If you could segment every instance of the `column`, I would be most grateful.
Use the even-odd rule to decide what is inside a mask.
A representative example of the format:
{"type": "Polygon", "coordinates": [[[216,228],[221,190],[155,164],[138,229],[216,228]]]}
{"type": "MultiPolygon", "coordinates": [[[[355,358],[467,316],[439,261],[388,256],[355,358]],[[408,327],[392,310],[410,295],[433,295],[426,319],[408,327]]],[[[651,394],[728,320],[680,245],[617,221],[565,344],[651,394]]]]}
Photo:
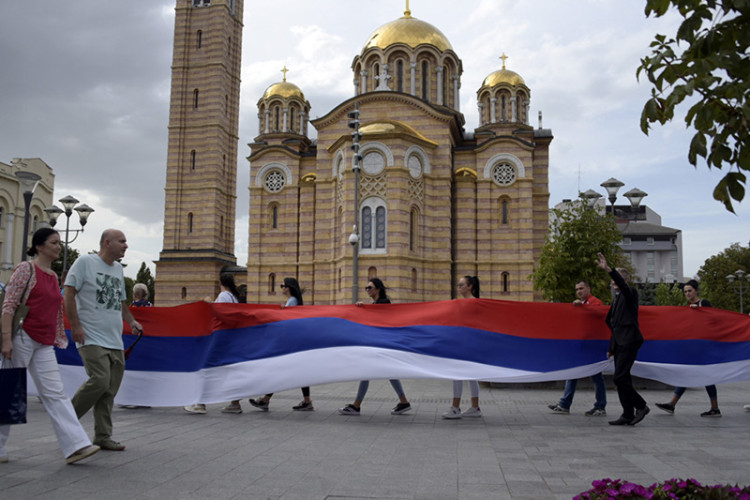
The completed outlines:
{"type": "Polygon", "coordinates": [[[437,80],[437,103],[440,105],[444,105],[443,98],[443,74],[444,66],[436,66],[437,80]]]}
{"type": "Polygon", "coordinates": [[[6,215],[5,240],[5,254],[2,269],[13,269],[13,261],[12,250],[15,243],[13,236],[13,231],[15,215],[9,211],[6,215]]]}
{"type": "Polygon", "coordinates": [[[495,123],[497,122],[496,115],[496,108],[497,98],[493,96],[490,100],[491,106],[491,123],[495,123]]]}
{"type": "Polygon", "coordinates": [[[266,121],[264,129],[264,133],[268,134],[270,131],[270,109],[266,109],[265,114],[266,121]]]}
{"type": "Polygon", "coordinates": [[[515,95],[511,97],[511,116],[512,114],[511,121],[513,122],[517,122],[517,98],[515,95]]]}
{"type": "Polygon", "coordinates": [[[479,126],[483,126],[485,124],[485,120],[483,114],[483,105],[480,101],[478,104],[479,124],[479,126]]]}
{"type": "Polygon", "coordinates": [[[282,132],[286,134],[289,130],[288,129],[288,118],[289,108],[284,106],[283,111],[283,112],[282,132]]]}
{"type": "Polygon", "coordinates": [[[411,92],[410,90],[411,95],[415,96],[416,94],[416,69],[417,63],[415,62],[411,62],[410,65],[410,70],[411,72],[410,76],[411,92]]]}
{"type": "Polygon", "coordinates": [[[367,90],[367,84],[366,80],[368,75],[368,70],[364,70],[360,71],[360,73],[361,78],[360,79],[360,93],[365,93],[367,90]]]}
{"type": "Polygon", "coordinates": [[[460,96],[459,92],[460,86],[460,78],[458,74],[452,76],[454,83],[454,93],[455,99],[454,108],[456,111],[460,111],[460,96]]]}

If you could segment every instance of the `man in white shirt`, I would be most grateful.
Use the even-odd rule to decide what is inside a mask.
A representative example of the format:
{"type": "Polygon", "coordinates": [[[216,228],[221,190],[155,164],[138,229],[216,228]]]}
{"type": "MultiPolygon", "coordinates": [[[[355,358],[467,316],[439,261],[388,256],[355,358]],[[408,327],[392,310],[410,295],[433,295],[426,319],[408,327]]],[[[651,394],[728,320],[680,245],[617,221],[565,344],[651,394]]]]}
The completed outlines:
{"type": "Polygon", "coordinates": [[[124,320],[129,323],[133,332],[141,332],[142,328],[132,315],[127,304],[123,268],[117,260],[123,258],[128,247],[124,232],[110,228],[102,233],[99,253],[80,256],[71,267],[66,278],[64,298],[65,310],[71,324],[72,337],[76,344],[89,378],[78,390],[72,400],[78,418],[94,408],[95,432],[93,442],[104,450],[121,451],[126,447],[112,439],[112,407],[124,374],[125,364],[122,337],[124,320]]]}

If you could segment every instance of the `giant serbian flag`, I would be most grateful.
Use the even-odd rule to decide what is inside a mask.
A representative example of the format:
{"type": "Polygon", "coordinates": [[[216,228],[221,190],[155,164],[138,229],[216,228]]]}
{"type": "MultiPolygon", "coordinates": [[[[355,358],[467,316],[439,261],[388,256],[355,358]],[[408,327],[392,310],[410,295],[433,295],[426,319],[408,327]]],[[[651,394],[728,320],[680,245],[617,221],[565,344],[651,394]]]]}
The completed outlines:
{"type": "MultiPolygon", "coordinates": [[[[282,307],[272,305],[195,303],[169,308],[132,308],[132,312],[144,327],[145,335],[131,355],[116,403],[161,406],[220,402],[303,386],[369,379],[407,378],[470,379],[501,382],[533,382],[577,378],[612,369],[606,357],[610,335],[604,321],[608,306],[585,306],[476,299],[407,304],[282,307]]],[[[632,374],[673,385],[696,386],[750,380],[750,317],[712,308],[640,307],[640,324],[645,340],[632,374]]],[[[66,349],[57,351],[66,391],[70,396],[87,378],[73,342],[66,349]]],[[[134,335],[125,334],[125,347],[134,342],[134,335]]]]}

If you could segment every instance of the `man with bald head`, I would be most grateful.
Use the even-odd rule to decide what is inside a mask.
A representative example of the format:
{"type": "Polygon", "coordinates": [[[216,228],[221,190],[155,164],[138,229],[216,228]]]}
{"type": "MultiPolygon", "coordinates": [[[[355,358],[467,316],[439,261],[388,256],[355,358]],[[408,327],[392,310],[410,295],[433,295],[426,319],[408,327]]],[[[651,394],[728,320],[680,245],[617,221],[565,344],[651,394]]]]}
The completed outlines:
{"type": "Polygon", "coordinates": [[[132,315],[127,304],[123,270],[118,260],[123,258],[128,247],[124,233],[116,229],[108,229],[102,233],[99,253],[80,256],[71,267],[65,281],[64,303],[66,314],[70,320],[72,335],[89,378],[78,390],[72,400],[73,405],[79,419],[93,407],[95,424],[95,435],[92,441],[104,450],[121,451],[126,447],[112,439],[112,407],[124,374],[125,365],[122,336],[124,319],[129,323],[133,332],[141,332],[142,328],[132,315]]]}

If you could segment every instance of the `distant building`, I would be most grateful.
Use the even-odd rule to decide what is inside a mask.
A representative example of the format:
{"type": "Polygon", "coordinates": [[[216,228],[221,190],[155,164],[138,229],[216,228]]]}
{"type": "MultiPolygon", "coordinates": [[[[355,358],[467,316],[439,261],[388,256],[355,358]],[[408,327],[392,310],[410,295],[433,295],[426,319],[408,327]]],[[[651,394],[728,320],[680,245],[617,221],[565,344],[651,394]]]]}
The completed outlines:
{"type": "MultiPolygon", "coordinates": [[[[639,281],[651,283],[684,281],[683,267],[682,235],[681,230],[662,225],[661,216],[645,205],[641,205],[634,209],[631,205],[614,205],[614,212],[616,219],[616,225],[622,236],[622,240],[619,245],[632,264],[639,281]]],[[[596,202],[596,207],[601,213],[605,213],[605,200],[601,199],[596,202]]],[[[571,200],[564,200],[554,208],[560,209],[565,207],[571,200]]],[[[606,203],[606,211],[611,212],[611,206],[606,203]]]]}
{"type": "Polygon", "coordinates": [[[16,158],[9,165],[0,161],[0,280],[4,285],[11,276],[13,267],[20,262],[23,254],[27,250],[22,248],[25,210],[25,206],[22,189],[15,173],[20,170],[28,171],[38,174],[41,178],[34,192],[30,208],[30,217],[28,242],[30,245],[32,233],[40,227],[47,225],[47,218],[44,209],[52,204],[54,189],[54,174],[52,168],[39,158],[16,158]]]}

